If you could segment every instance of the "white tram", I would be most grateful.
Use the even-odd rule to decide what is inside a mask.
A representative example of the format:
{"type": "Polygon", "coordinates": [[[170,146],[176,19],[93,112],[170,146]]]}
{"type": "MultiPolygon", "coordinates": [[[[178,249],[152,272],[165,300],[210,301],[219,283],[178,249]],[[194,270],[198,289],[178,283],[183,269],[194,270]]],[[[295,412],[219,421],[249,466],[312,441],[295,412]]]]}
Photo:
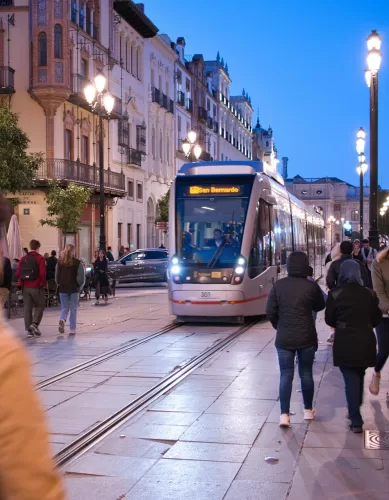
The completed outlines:
{"type": "Polygon", "coordinates": [[[183,165],[171,187],[170,195],[169,238],[170,261],[168,271],[168,285],[170,310],[179,320],[190,321],[212,320],[219,321],[243,321],[245,317],[265,314],[266,299],[275,280],[286,276],[286,257],[293,251],[299,250],[307,253],[316,278],[321,277],[324,258],[324,223],[317,208],[306,206],[285,189],[282,177],[265,163],[252,161],[239,162],[210,162],[190,163],[183,165]]]}

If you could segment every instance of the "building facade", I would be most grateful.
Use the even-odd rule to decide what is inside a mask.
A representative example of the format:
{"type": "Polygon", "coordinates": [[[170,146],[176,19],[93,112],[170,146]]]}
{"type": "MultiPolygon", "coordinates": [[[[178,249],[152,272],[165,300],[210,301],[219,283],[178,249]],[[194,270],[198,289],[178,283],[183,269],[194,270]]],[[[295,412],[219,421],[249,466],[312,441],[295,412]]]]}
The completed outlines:
{"type": "Polygon", "coordinates": [[[112,246],[115,255],[121,245],[133,248],[158,245],[163,235],[157,233],[155,226],[158,200],[167,190],[174,175],[174,74],[176,54],[144,12],[143,4],[111,0],[96,0],[92,2],[81,0],[8,0],[0,3],[0,83],[2,98],[10,101],[12,110],[20,115],[20,125],[30,138],[30,152],[43,152],[44,160],[37,175],[34,189],[19,195],[21,202],[16,209],[24,247],[32,237],[41,239],[43,252],[60,248],[61,237],[56,229],[40,226],[39,220],[46,217],[45,192],[51,180],[57,180],[65,187],[70,181],[92,188],[91,201],[83,213],[81,232],[73,238],[83,259],[90,260],[99,240],[99,124],[84,97],[84,88],[100,71],[106,76],[108,89],[115,98],[115,106],[109,120],[103,119],[104,178],[106,202],[106,227],[107,243],[112,246]]]}
{"type": "Polygon", "coordinates": [[[217,147],[218,159],[223,161],[252,159],[252,116],[253,110],[251,104],[251,100],[244,90],[241,96],[230,96],[230,86],[232,81],[229,75],[228,65],[223,60],[218,53],[215,61],[205,61],[205,72],[207,79],[209,89],[211,89],[216,101],[217,117],[219,131],[218,136],[218,143],[217,147]]]}
{"type": "MultiPolygon", "coordinates": [[[[312,179],[308,178],[303,178],[297,175],[293,178],[286,179],[285,183],[288,190],[297,197],[309,205],[314,205],[321,208],[323,212],[323,217],[326,222],[326,239],[327,249],[337,242],[343,241],[343,231],[341,219],[350,222],[355,237],[359,237],[360,221],[359,214],[360,192],[359,187],[356,187],[336,177],[329,177],[312,179]],[[328,222],[331,215],[336,220],[333,222],[328,222]]],[[[363,233],[364,237],[368,237],[369,223],[369,187],[364,187],[364,215],[363,233]]]]}

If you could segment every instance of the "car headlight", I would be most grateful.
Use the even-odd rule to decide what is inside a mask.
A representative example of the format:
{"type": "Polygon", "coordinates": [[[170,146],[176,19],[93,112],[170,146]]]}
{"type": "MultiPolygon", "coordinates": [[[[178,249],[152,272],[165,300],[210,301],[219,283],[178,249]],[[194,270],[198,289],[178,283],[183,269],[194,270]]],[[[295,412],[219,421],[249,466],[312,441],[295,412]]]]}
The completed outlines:
{"type": "Polygon", "coordinates": [[[179,274],[181,270],[180,266],[176,265],[173,265],[170,270],[173,275],[175,275],[179,274]]]}
{"type": "Polygon", "coordinates": [[[171,261],[172,265],[177,265],[179,264],[179,260],[178,257],[174,256],[175,257],[172,257],[171,261]]]}

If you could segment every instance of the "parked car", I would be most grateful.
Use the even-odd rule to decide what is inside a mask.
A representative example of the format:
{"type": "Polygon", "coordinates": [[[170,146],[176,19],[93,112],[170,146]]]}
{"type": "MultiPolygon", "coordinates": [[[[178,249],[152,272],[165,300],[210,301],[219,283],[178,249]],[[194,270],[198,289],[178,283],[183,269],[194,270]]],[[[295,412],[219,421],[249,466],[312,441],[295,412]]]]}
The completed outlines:
{"type": "Polygon", "coordinates": [[[165,282],[167,279],[168,253],[166,249],[158,249],[140,249],[130,253],[113,262],[109,262],[108,269],[109,275],[115,280],[116,284],[124,283],[150,281],[157,282],[165,282]]]}

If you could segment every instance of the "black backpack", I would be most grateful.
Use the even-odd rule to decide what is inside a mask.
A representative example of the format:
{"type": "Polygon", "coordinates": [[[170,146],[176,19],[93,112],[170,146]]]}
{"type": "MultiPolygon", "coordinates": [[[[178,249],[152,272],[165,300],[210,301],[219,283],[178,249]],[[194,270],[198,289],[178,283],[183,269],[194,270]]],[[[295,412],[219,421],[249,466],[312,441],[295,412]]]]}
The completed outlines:
{"type": "Polygon", "coordinates": [[[29,253],[21,263],[20,273],[20,277],[21,281],[33,281],[37,279],[39,275],[39,271],[37,261],[35,256],[29,253]]]}

